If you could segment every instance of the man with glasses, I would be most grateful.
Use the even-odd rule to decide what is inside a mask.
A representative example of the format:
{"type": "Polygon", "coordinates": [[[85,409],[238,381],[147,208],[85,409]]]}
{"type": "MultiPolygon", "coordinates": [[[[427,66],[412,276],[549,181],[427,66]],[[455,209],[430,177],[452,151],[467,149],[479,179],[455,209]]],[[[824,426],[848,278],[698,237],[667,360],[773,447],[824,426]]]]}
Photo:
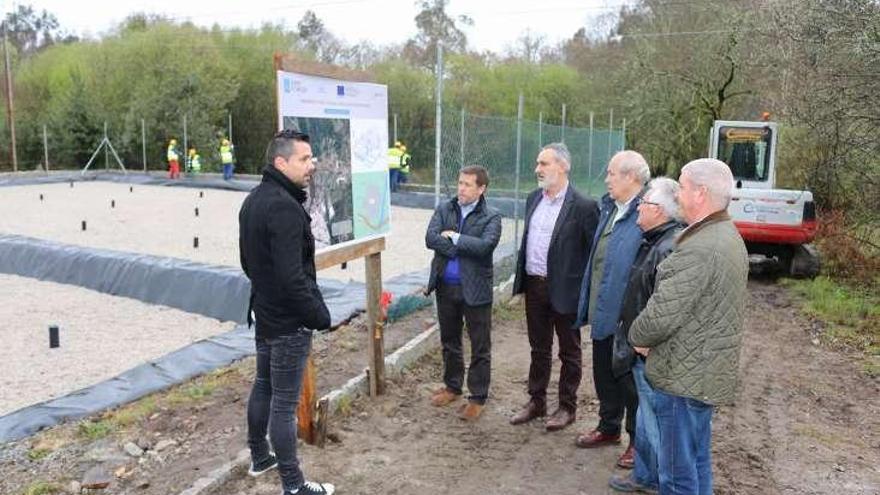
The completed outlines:
{"type": "MultiPolygon", "coordinates": [[[[633,321],[644,308],[654,289],[658,266],[666,258],[673,248],[675,239],[682,227],[678,221],[679,211],[676,198],[679,188],[678,183],[671,179],[663,177],[651,180],[637,208],[638,215],[637,223],[642,233],[642,241],[631,270],[621,311],[621,317],[614,336],[614,351],[612,359],[612,373],[619,380],[631,373],[634,383],[638,397],[638,407],[636,416],[634,468],[630,475],[614,475],[608,483],[616,491],[656,493],[658,486],[657,451],[659,440],[658,426],[651,403],[653,389],[645,378],[644,368],[645,356],[637,353],[628,340],[629,329],[633,321]]],[[[646,353],[644,349],[637,350],[646,353]]]]}
{"type": "Polygon", "coordinates": [[[295,415],[307,360],[311,347],[313,329],[327,329],[331,323],[329,312],[316,284],[315,245],[310,226],[310,218],[303,205],[307,198],[306,191],[315,170],[309,136],[293,130],[285,130],[276,134],[269,143],[261,182],[245,199],[239,215],[240,234],[239,241],[241,267],[253,285],[247,317],[250,325],[252,311],[256,315],[255,338],[257,355],[256,376],[247,406],[248,440],[252,462],[248,473],[255,477],[277,466],[283,487],[283,495],[328,495],[334,492],[333,485],[305,481],[296,456],[297,435],[295,415]]]}

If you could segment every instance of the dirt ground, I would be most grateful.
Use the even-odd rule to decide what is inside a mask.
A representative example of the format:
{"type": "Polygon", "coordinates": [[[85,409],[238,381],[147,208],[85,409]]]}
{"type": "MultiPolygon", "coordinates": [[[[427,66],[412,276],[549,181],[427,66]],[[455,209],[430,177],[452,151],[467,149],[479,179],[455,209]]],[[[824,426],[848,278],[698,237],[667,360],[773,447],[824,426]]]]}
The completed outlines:
{"type": "MultiPolygon", "coordinates": [[[[585,369],[576,424],[561,432],[546,433],[539,422],[514,428],[507,419],[524,401],[528,354],[522,310],[497,308],[493,339],[493,387],[485,415],[475,424],[465,424],[454,415],[454,407],[438,409],[428,405],[427,394],[439,384],[440,368],[438,353],[428,356],[402,378],[389,384],[388,394],[377,400],[362,399],[347,405],[348,414],[333,419],[330,430],[339,440],[322,449],[304,445],[300,451],[308,478],[336,483],[339,493],[363,494],[384,493],[504,494],[513,493],[608,494],[607,482],[622,446],[589,451],[574,447],[575,433],[595,426],[597,405],[590,375],[589,345],[585,345],[585,369]]],[[[743,384],[737,406],[721,408],[715,416],[713,438],[715,485],[717,494],[880,494],[880,381],[860,373],[857,358],[813,344],[817,325],[802,318],[784,289],[769,282],[752,281],[741,366],[743,384]]],[[[0,493],[20,493],[37,478],[67,486],[95,464],[115,472],[113,484],[105,493],[166,495],[180,492],[205,473],[234,456],[244,445],[244,414],[247,386],[254,367],[248,360],[215,375],[216,390],[203,400],[176,405],[166,398],[155,399],[158,405],[131,427],[90,443],[78,435],[65,446],[52,448],[65,435],[54,430],[0,449],[0,493]],[[120,446],[130,439],[149,447],[140,460],[120,452],[120,446]],[[172,439],[175,444],[157,452],[160,439],[172,439]]],[[[239,471],[213,495],[278,495],[278,481],[274,472],[256,480],[239,471]]],[[[320,367],[346,357],[335,353],[332,338],[323,350],[315,346],[320,367]]],[[[394,325],[414,335],[424,324],[424,312],[394,325]]],[[[342,378],[343,369],[328,374],[342,378]]]]}

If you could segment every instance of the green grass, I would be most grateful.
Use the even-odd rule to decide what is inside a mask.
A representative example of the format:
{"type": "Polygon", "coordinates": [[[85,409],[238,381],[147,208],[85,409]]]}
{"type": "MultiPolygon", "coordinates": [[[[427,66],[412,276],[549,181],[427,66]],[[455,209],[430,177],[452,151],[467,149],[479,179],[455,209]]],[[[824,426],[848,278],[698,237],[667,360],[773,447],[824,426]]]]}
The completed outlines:
{"type": "Polygon", "coordinates": [[[37,461],[42,459],[49,455],[53,450],[46,448],[31,448],[27,453],[27,458],[32,461],[37,461]]]}
{"type": "Polygon", "coordinates": [[[865,354],[864,371],[870,375],[880,375],[880,295],[861,289],[850,287],[823,276],[810,280],[795,280],[787,279],[781,282],[800,298],[804,312],[826,324],[826,330],[821,337],[825,342],[835,346],[854,349],[865,354]]]}
{"type": "Polygon", "coordinates": [[[24,495],[45,495],[58,493],[62,490],[59,484],[40,481],[29,484],[22,493],[24,495]]]}
{"type": "Polygon", "coordinates": [[[82,421],[78,426],[78,433],[80,437],[94,441],[105,437],[114,431],[115,426],[109,419],[101,419],[96,421],[90,420],[82,421]]]}

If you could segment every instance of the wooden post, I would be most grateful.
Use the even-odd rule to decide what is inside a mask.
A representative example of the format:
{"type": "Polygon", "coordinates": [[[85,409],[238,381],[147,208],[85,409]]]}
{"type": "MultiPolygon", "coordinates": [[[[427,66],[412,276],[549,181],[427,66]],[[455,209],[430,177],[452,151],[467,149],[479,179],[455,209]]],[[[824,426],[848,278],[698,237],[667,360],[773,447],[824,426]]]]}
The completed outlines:
{"type": "MultiPolygon", "coordinates": [[[[381,272],[381,251],[385,249],[385,237],[345,243],[323,249],[316,253],[315,266],[318,271],[361,257],[365,258],[367,286],[367,325],[370,330],[369,347],[369,356],[370,366],[368,375],[371,397],[384,392],[384,340],[380,310],[380,299],[382,291],[381,272]]],[[[316,382],[316,369],[313,359],[309,356],[305,370],[300,398],[297,411],[298,436],[307,443],[322,446],[325,440],[329,413],[329,404],[326,400],[318,401],[316,382]]]]}
{"type": "Polygon", "coordinates": [[[297,409],[297,419],[298,435],[305,442],[309,444],[315,444],[315,432],[314,411],[316,399],[315,370],[313,359],[311,355],[307,359],[306,369],[304,374],[300,399],[297,409]]]}
{"type": "Polygon", "coordinates": [[[369,338],[370,396],[374,397],[384,393],[384,334],[383,329],[384,325],[380,313],[380,299],[382,291],[381,266],[381,253],[372,253],[365,258],[367,301],[367,327],[369,331],[369,338]]]}

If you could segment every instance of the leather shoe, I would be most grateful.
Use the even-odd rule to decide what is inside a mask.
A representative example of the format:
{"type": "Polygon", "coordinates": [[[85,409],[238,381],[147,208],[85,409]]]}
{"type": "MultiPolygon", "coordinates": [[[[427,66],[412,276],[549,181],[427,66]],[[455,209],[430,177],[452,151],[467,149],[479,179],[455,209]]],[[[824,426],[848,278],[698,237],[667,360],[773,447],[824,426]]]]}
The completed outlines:
{"type": "Polygon", "coordinates": [[[623,492],[632,493],[636,492],[656,495],[659,491],[655,488],[641,484],[634,480],[631,474],[626,476],[614,475],[609,479],[609,486],[616,491],[623,492]]]}
{"type": "Polygon", "coordinates": [[[562,408],[558,408],[545,422],[545,427],[547,431],[557,431],[563,429],[574,422],[576,418],[575,413],[562,408]]]}
{"type": "Polygon", "coordinates": [[[616,463],[618,467],[625,469],[633,469],[634,465],[634,445],[631,440],[625,452],[618,458],[617,463],[616,463]]]}
{"type": "Polygon", "coordinates": [[[437,407],[445,406],[453,402],[459,398],[461,394],[457,394],[447,388],[443,388],[438,390],[432,395],[430,400],[432,404],[437,407]]]}
{"type": "Polygon", "coordinates": [[[620,444],[620,435],[610,435],[602,433],[594,429],[592,431],[578,435],[575,442],[576,446],[583,448],[594,448],[607,445],[620,444]]]}
{"type": "Polygon", "coordinates": [[[536,402],[530,400],[523,408],[520,412],[519,412],[510,419],[510,425],[518,425],[526,423],[538,417],[543,417],[546,413],[546,406],[537,404],[536,402]]]}
{"type": "Polygon", "coordinates": [[[468,403],[462,405],[458,410],[458,416],[461,420],[468,421],[476,421],[481,415],[484,407],[483,405],[473,401],[468,401],[468,403]]]}

